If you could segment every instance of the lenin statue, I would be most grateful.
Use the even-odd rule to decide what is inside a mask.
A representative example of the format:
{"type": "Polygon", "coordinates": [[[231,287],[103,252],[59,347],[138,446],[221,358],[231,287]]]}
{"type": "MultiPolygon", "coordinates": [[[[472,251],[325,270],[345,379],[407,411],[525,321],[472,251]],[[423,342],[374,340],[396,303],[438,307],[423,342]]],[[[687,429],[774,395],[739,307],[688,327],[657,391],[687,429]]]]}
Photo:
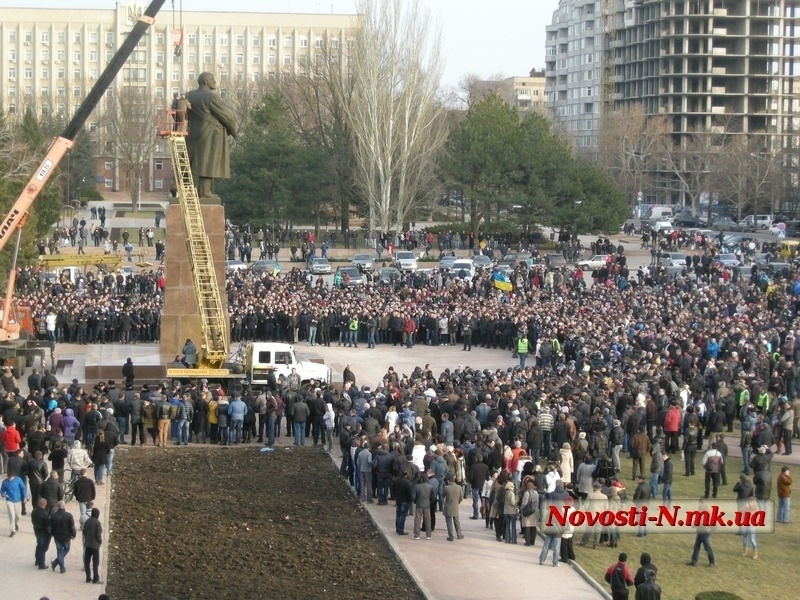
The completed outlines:
{"type": "Polygon", "coordinates": [[[189,160],[193,175],[199,178],[198,198],[219,199],[211,190],[213,178],[230,178],[229,151],[227,136],[236,136],[236,127],[234,114],[228,103],[215,92],[217,86],[214,75],[209,72],[202,72],[198,78],[198,88],[187,93],[188,107],[188,128],[187,145],[189,160]]]}

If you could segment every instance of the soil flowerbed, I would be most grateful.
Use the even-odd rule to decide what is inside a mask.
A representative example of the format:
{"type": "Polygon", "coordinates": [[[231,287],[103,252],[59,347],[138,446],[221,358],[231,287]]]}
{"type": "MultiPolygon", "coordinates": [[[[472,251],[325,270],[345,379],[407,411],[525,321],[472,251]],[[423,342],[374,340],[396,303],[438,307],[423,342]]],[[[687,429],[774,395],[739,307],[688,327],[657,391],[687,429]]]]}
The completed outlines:
{"type": "Polygon", "coordinates": [[[231,449],[213,446],[191,446],[164,450],[120,448],[115,461],[111,504],[107,590],[112,598],[184,599],[227,598],[276,598],[283,599],[376,597],[417,600],[425,597],[340,477],[327,456],[314,448],[282,450],[261,454],[256,446],[231,449]]]}

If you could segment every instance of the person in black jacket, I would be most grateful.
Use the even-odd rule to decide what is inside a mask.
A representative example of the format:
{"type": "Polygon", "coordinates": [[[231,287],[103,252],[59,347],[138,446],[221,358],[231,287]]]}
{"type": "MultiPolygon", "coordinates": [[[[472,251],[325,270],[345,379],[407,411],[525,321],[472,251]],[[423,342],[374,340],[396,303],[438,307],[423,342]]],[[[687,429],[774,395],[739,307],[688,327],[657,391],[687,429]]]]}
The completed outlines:
{"type": "Polygon", "coordinates": [[[39,498],[31,514],[33,530],[36,539],[35,560],[36,566],[41,570],[46,569],[45,559],[52,537],[50,531],[50,515],[47,509],[47,501],[43,498],[39,498]]]}
{"type": "Polygon", "coordinates": [[[661,586],[655,582],[656,573],[653,570],[649,569],[644,572],[644,577],[645,581],[636,589],[635,600],[661,600],[661,586]]]}
{"type": "Polygon", "coordinates": [[[76,529],[74,519],[72,515],[66,511],[66,503],[62,500],[58,502],[58,508],[56,512],[50,516],[50,530],[56,546],[57,556],[55,560],[51,561],[51,569],[55,571],[56,566],[60,567],[60,571],[63,575],[66,571],[64,560],[70,550],[71,540],[75,539],[76,535],[76,529]]]}
{"type": "Polygon", "coordinates": [[[87,469],[82,469],[80,473],[80,477],[76,479],[73,485],[73,492],[75,499],[79,504],[80,516],[83,516],[87,511],[87,504],[95,500],[96,496],[96,489],[94,481],[89,477],[87,475],[87,469]]]}
{"type": "Polygon", "coordinates": [[[92,508],[91,517],[87,519],[82,528],[84,545],[83,563],[86,576],[86,582],[100,583],[99,573],[100,555],[100,548],[102,544],[102,536],[103,530],[102,525],[99,519],[101,511],[97,508],[92,508]]]}
{"type": "Polygon", "coordinates": [[[400,476],[394,479],[392,486],[393,493],[396,503],[396,514],[395,527],[397,535],[406,535],[409,533],[405,529],[405,522],[412,500],[412,484],[409,477],[409,471],[405,468],[400,476]]]}
{"type": "Polygon", "coordinates": [[[652,562],[651,555],[647,552],[643,552],[640,556],[640,566],[634,577],[634,586],[638,589],[645,581],[645,572],[649,570],[653,571],[653,579],[655,579],[658,569],[652,562]]]}
{"type": "Polygon", "coordinates": [[[41,451],[37,450],[34,454],[34,458],[28,462],[28,476],[31,494],[31,502],[32,506],[38,506],[39,492],[41,486],[48,477],[49,471],[47,464],[43,459],[43,455],[41,451]]]}

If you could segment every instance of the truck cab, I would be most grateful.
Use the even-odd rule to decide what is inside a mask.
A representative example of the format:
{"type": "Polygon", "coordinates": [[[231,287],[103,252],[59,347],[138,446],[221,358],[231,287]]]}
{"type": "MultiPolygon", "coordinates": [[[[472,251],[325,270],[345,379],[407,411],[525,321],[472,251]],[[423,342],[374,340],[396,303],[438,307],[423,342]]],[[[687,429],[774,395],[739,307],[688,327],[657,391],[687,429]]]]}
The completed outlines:
{"type": "Polygon", "coordinates": [[[245,352],[245,368],[246,376],[250,383],[254,387],[268,384],[267,374],[272,372],[276,380],[288,377],[294,367],[303,383],[313,380],[330,383],[332,374],[331,369],[326,365],[306,360],[300,360],[296,353],[293,345],[285,343],[269,342],[253,342],[248,345],[245,352]]]}

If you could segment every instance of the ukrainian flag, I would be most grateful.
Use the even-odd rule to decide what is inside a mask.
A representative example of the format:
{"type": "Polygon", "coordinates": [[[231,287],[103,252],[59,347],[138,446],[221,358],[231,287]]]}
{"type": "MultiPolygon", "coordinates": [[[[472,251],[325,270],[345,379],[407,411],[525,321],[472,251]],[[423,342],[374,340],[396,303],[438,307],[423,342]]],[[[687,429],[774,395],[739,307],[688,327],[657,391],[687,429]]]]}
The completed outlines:
{"type": "Polygon", "coordinates": [[[512,284],[506,275],[498,271],[492,275],[493,283],[494,287],[503,291],[512,291],[513,287],[512,284]]]}

